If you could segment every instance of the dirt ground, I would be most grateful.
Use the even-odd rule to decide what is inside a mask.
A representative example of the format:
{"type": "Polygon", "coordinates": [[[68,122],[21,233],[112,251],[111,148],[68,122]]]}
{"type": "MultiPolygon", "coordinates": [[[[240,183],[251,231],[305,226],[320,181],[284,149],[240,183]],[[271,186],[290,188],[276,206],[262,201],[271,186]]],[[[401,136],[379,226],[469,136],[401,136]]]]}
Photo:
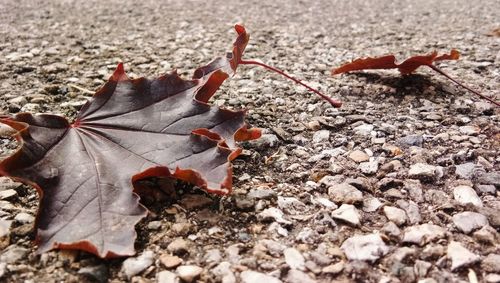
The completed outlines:
{"type": "MultiPolygon", "coordinates": [[[[34,189],[1,179],[0,194],[0,280],[6,282],[219,282],[500,282],[500,197],[500,127],[499,108],[475,96],[424,67],[404,78],[395,71],[369,71],[331,77],[331,69],[358,57],[394,54],[399,58],[455,48],[461,52],[461,60],[438,63],[445,72],[486,95],[500,101],[500,4],[496,0],[472,1],[390,0],[248,1],[64,1],[0,0],[0,115],[8,115],[20,112],[57,113],[73,119],[81,106],[107,80],[118,63],[123,61],[129,77],[153,77],[175,69],[186,78],[198,67],[229,51],[235,36],[233,25],[242,22],[251,36],[244,58],[257,59],[284,70],[344,103],[338,110],[291,82],[257,67],[242,66],[234,77],[225,82],[211,102],[232,109],[248,109],[248,123],[264,130],[261,140],[242,143],[243,154],[234,161],[234,192],[222,198],[180,183],[175,195],[159,203],[145,202],[152,213],[137,226],[136,256],[128,259],[103,260],[84,252],[56,251],[36,255],[34,220],[38,207],[38,197],[34,189]]],[[[0,153],[4,158],[16,148],[12,139],[1,138],[0,153]]]]}

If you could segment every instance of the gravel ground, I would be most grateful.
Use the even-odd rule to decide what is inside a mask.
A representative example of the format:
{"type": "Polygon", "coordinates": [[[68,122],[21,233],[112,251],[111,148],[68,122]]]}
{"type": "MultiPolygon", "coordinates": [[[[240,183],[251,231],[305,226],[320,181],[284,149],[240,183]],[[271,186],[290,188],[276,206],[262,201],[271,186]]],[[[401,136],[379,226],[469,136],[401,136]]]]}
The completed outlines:
{"type": "MultiPolygon", "coordinates": [[[[498,109],[423,68],[417,74],[403,78],[393,71],[375,71],[331,77],[329,69],[357,57],[394,53],[401,57],[433,51],[447,52],[454,47],[462,53],[460,61],[439,63],[443,70],[486,95],[500,99],[500,39],[498,35],[500,8],[498,1],[393,1],[192,1],[0,1],[0,112],[6,114],[26,111],[60,113],[71,118],[91,95],[72,86],[96,91],[121,61],[131,77],[156,76],[175,68],[187,78],[195,68],[228,51],[235,37],[232,25],[243,22],[252,36],[245,58],[255,58],[285,70],[345,103],[337,110],[278,75],[244,65],[235,77],[226,82],[212,102],[226,107],[248,109],[248,122],[264,130],[261,140],[243,143],[244,154],[235,160],[234,193],[226,197],[210,196],[191,186],[180,185],[176,195],[160,203],[146,203],[153,213],[138,225],[137,257],[104,261],[84,252],[58,251],[35,255],[33,223],[39,201],[34,189],[0,178],[0,280],[7,282],[178,282],[249,282],[500,282],[500,201],[497,194],[500,186],[500,121],[498,109]]],[[[10,139],[0,139],[2,157],[16,148],[10,139]]]]}

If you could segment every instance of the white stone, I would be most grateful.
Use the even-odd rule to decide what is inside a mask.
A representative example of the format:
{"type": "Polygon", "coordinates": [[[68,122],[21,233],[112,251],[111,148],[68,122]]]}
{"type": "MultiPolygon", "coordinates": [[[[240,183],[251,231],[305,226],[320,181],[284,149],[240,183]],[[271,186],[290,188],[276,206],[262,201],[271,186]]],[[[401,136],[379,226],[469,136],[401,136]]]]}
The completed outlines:
{"type": "Polygon", "coordinates": [[[471,252],[467,249],[461,245],[461,243],[455,241],[451,241],[448,246],[447,251],[447,256],[451,259],[452,263],[451,270],[455,270],[461,267],[467,266],[480,260],[479,256],[471,252]]]}
{"type": "Polygon", "coordinates": [[[379,234],[370,234],[366,235],[356,235],[345,240],[341,246],[341,248],[344,252],[349,260],[375,261],[389,252],[389,248],[382,239],[379,234]]]}
{"type": "Polygon", "coordinates": [[[356,226],[361,224],[360,223],[360,216],[357,210],[354,206],[355,205],[346,204],[342,204],[340,207],[332,212],[332,218],[341,220],[356,226]]]}
{"type": "Polygon", "coordinates": [[[474,189],[468,186],[458,186],[453,189],[454,200],[455,199],[460,205],[472,204],[475,206],[482,207],[483,205],[481,200],[477,194],[474,189]]]}
{"type": "Polygon", "coordinates": [[[141,272],[153,264],[154,260],[154,253],[151,251],[144,251],[140,256],[136,257],[129,258],[124,261],[122,265],[122,271],[129,279],[135,275],[139,274],[141,272]]]}
{"type": "Polygon", "coordinates": [[[437,239],[444,238],[446,235],[446,230],[439,226],[433,224],[429,224],[425,223],[427,224],[418,225],[407,228],[404,233],[403,242],[408,243],[414,243],[422,246],[427,243],[437,239]]]}
{"type": "Polygon", "coordinates": [[[466,212],[457,213],[452,217],[454,225],[460,230],[464,233],[468,234],[473,231],[481,228],[485,226],[489,225],[487,217],[479,213],[466,211],[466,212]]]}
{"type": "Polygon", "coordinates": [[[194,281],[203,272],[203,268],[200,267],[195,265],[180,265],[176,270],[178,275],[184,282],[188,282],[189,283],[194,281]]]}
{"type": "Polygon", "coordinates": [[[240,276],[241,280],[242,283],[280,283],[283,282],[279,279],[275,277],[262,273],[254,271],[248,270],[241,272],[240,276]]]}
{"type": "Polygon", "coordinates": [[[305,268],[305,260],[301,253],[296,249],[294,248],[286,248],[284,251],[285,261],[289,266],[291,269],[295,269],[304,270],[305,268]]]}

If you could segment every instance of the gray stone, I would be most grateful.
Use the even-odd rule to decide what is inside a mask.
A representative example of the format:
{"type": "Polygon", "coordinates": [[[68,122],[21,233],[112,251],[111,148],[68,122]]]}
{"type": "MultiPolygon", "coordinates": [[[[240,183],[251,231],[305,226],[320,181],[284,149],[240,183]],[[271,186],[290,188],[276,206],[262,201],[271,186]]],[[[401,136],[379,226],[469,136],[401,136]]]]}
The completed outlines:
{"type": "Polygon", "coordinates": [[[156,274],[157,282],[160,283],[179,283],[180,281],[178,275],[170,271],[161,271],[156,274]]]}
{"type": "Polygon", "coordinates": [[[153,264],[154,260],[154,255],[153,251],[145,251],[139,256],[126,259],[122,264],[122,271],[127,277],[129,279],[135,275],[139,274],[141,272],[153,264]]]}
{"type": "Polygon", "coordinates": [[[482,261],[481,264],[482,269],[487,272],[496,273],[500,273],[500,254],[489,253],[482,261]]]}
{"type": "Polygon", "coordinates": [[[478,184],[480,185],[475,185],[475,188],[478,193],[482,194],[486,194],[495,195],[496,193],[496,189],[494,185],[482,185],[478,184]]]}
{"type": "Polygon", "coordinates": [[[367,162],[364,162],[360,163],[358,168],[359,168],[361,172],[367,175],[371,175],[376,173],[378,170],[378,160],[374,159],[367,162]]]}
{"type": "Polygon", "coordinates": [[[372,131],[374,130],[374,126],[370,124],[362,124],[362,125],[355,127],[353,130],[356,135],[365,136],[370,136],[372,131]]]}
{"type": "Polygon", "coordinates": [[[204,269],[200,267],[195,265],[180,265],[176,270],[178,275],[182,280],[183,281],[188,283],[192,282],[197,278],[200,276],[204,269]]]}
{"type": "Polygon", "coordinates": [[[461,231],[466,234],[468,234],[475,230],[479,229],[489,224],[487,217],[479,213],[466,211],[466,212],[457,213],[452,217],[454,225],[461,231]]]}
{"type": "Polygon", "coordinates": [[[325,267],[322,269],[322,273],[329,274],[337,274],[341,272],[344,268],[345,265],[344,262],[341,261],[334,264],[329,265],[325,267]]]}
{"type": "Polygon", "coordinates": [[[495,245],[497,242],[497,232],[493,227],[489,226],[484,226],[479,230],[473,233],[473,237],[480,243],[492,245],[495,245]]]}
{"type": "Polygon", "coordinates": [[[455,241],[451,241],[448,246],[447,252],[448,257],[452,260],[451,269],[452,271],[462,267],[466,267],[480,260],[480,258],[478,255],[474,254],[464,247],[463,247],[461,243],[455,241]]]}
{"type": "Polygon", "coordinates": [[[351,185],[346,183],[336,184],[328,188],[328,193],[332,200],[337,203],[349,203],[347,204],[357,203],[363,201],[363,196],[362,192],[358,190],[358,189],[351,185]]]}
{"type": "Polygon", "coordinates": [[[349,238],[342,243],[341,248],[344,252],[349,260],[375,261],[389,252],[389,248],[378,234],[369,234],[367,235],[356,235],[349,238]]]}
{"type": "Polygon", "coordinates": [[[418,205],[414,202],[410,200],[411,201],[401,200],[397,200],[396,204],[405,211],[408,218],[409,225],[410,224],[416,224],[420,222],[421,221],[421,217],[418,205]]]}
{"type": "Polygon", "coordinates": [[[416,163],[411,166],[408,172],[408,174],[409,178],[416,179],[427,180],[431,180],[436,178],[437,169],[436,166],[431,165],[424,163],[416,163]]]}
{"type": "Polygon", "coordinates": [[[329,140],[330,135],[330,131],[328,130],[320,130],[316,132],[315,132],[312,139],[313,143],[317,143],[328,142],[329,140]]]}
{"type": "Polygon", "coordinates": [[[288,225],[292,224],[292,222],[288,220],[285,219],[284,216],[283,212],[279,209],[275,207],[271,207],[264,210],[257,215],[257,218],[261,221],[275,221],[278,223],[288,225]]]}
{"type": "Polygon", "coordinates": [[[28,249],[21,247],[18,246],[14,244],[8,247],[4,250],[0,256],[0,262],[5,262],[3,263],[11,264],[17,262],[26,257],[29,251],[28,249]]]}
{"type": "Polygon", "coordinates": [[[420,203],[424,201],[422,186],[419,180],[415,180],[409,179],[404,181],[404,189],[407,191],[410,198],[417,203],[420,203]]]}
{"type": "Polygon", "coordinates": [[[403,242],[408,243],[412,243],[417,244],[421,246],[429,242],[446,237],[446,230],[439,226],[433,224],[429,224],[425,223],[427,224],[418,225],[407,228],[404,233],[403,242]]]}
{"type": "Polygon", "coordinates": [[[299,214],[303,214],[308,208],[307,207],[304,203],[293,197],[284,197],[278,196],[278,200],[277,201],[278,207],[284,211],[285,213],[293,215],[299,214]]]}
{"type": "Polygon", "coordinates": [[[480,175],[479,176],[477,180],[480,184],[495,185],[497,188],[500,187],[500,173],[498,172],[490,172],[488,173],[484,173],[480,175]]]}
{"type": "Polygon", "coordinates": [[[393,222],[397,225],[400,226],[406,223],[407,219],[408,219],[404,210],[395,207],[389,206],[384,206],[383,210],[385,215],[388,219],[388,220],[393,222]]]}
{"type": "Polygon", "coordinates": [[[231,265],[230,263],[225,261],[226,262],[221,262],[221,263],[211,270],[221,281],[221,283],[234,283],[236,282],[236,278],[232,270],[231,269],[231,265]]]}
{"type": "Polygon", "coordinates": [[[460,177],[464,179],[470,179],[472,178],[474,169],[476,165],[473,163],[463,163],[465,164],[456,165],[455,168],[455,174],[460,177]]]}
{"type": "Polygon", "coordinates": [[[250,190],[250,191],[247,195],[249,198],[258,199],[258,200],[263,199],[271,199],[275,197],[276,197],[276,193],[274,190],[270,189],[255,188],[257,189],[255,189],[250,190]]]}
{"type": "Polygon", "coordinates": [[[2,250],[9,245],[10,241],[10,237],[11,231],[10,231],[12,223],[12,221],[10,220],[5,220],[0,218],[0,250],[2,250]]]}
{"type": "Polygon", "coordinates": [[[378,210],[383,204],[378,198],[373,197],[363,198],[363,206],[362,210],[365,212],[374,212],[378,210]]]}
{"type": "Polygon", "coordinates": [[[422,278],[426,276],[429,270],[432,266],[432,264],[426,261],[418,260],[416,260],[414,266],[415,275],[419,278],[422,278]]]}
{"type": "Polygon", "coordinates": [[[460,126],[459,129],[460,133],[467,135],[476,135],[480,133],[481,129],[479,127],[475,126],[460,126]]]}
{"type": "Polygon", "coordinates": [[[173,254],[178,255],[182,255],[188,252],[189,250],[189,243],[185,240],[181,238],[177,238],[171,242],[167,247],[167,250],[173,254]]]}
{"type": "Polygon", "coordinates": [[[408,147],[413,146],[422,147],[423,142],[424,140],[422,135],[412,134],[414,135],[410,135],[400,138],[397,142],[397,144],[403,147],[408,147]]]}
{"type": "Polygon", "coordinates": [[[347,204],[342,204],[338,209],[334,210],[331,214],[332,218],[344,221],[348,223],[356,226],[360,225],[360,216],[357,210],[353,205],[347,204]]]}
{"type": "Polygon", "coordinates": [[[389,221],[382,227],[381,232],[389,236],[399,239],[401,235],[401,231],[397,225],[393,222],[389,221]]]}
{"type": "Polygon", "coordinates": [[[453,189],[453,192],[454,198],[459,204],[463,205],[472,204],[475,206],[482,207],[483,205],[481,200],[477,194],[474,190],[474,189],[468,186],[465,186],[461,185],[463,186],[458,186],[453,189]]]}
{"type": "Polygon", "coordinates": [[[275,277],[262,273],[254,271],[248,270],[241,272],[240,277],[242,283],[264,283],[262,282],[269,283],[281,283],[282,281],[275,277]]]}
{"type": "Polygon", "coordinates": [[[288,273],[286,278],[286,282],[291,283],[313,283],[317,282],[317,281],[313,279],[307,274],[302,271],[294,269],[291,269],[288,273]]]}
{"type": "Polygon", "coordinates": [[[305,270],[305,260],[301,253],[296,249],[294,248],[286,248],[283,253],[284,253],[285,261],[291,269],[305,270]]]}
{"type": "Polygon", "coordinates": [[[253,147],[258,148],[264,149],[267,148],[271,148],[276,146],[279,144],[279,140],[277,136],[273,134],[262,134],[262,136],[258,139],[250,141],[250,143],[253,147]]]}
{"type": "Polygon", "coordinates": [[[246,211],[250,210],[254,208],[255,203],[254,199],[243,196],[237,196],[234,198],[236,207],[240,210],[246,211]]]}

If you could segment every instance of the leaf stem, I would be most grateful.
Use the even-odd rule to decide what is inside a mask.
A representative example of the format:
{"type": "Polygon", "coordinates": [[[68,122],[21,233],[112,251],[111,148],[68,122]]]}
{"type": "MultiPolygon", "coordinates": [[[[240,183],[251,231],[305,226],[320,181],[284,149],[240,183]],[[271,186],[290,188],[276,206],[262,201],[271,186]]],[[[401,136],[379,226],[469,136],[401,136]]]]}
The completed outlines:
{"type": "Polygon", "coordinates": [[[311,87],[297,79],[276,68],[257,61],[249,60],[241,60],[237,63],[244,65],[257,65],[265,68],[281,75],[305,87],[309,90],[320,96],[323,99],[327,101],[333,106],[337,108],[341,107],[342,103],[342,102],[333,99],[323,94],[317,90],[311,87]]]}
{"type": "Polygon", "coordinates": [[[484,95],[483,95],[476,91],[470,88],[456,80],[451,77],[439,68],[437,66],[430,64],[431,65],[426,65],[428,66],[435,71],[444,76],[456,84],[468,90],[474,94],[494,104],[498,107],[500,107],[500,103],[484,95]]]}

